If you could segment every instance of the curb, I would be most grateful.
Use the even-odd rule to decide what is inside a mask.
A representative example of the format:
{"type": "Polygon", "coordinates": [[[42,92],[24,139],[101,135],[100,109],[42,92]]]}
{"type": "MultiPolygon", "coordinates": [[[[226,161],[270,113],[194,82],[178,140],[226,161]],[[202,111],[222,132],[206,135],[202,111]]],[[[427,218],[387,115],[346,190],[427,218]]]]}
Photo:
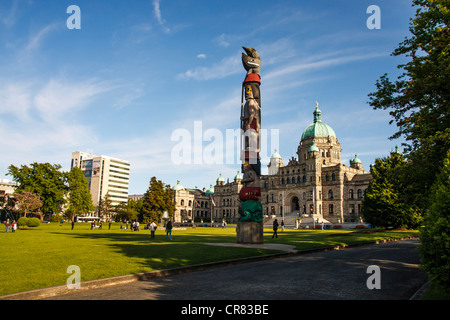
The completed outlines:
{"type": "MultiPolygon", "coordinates": [[[[101,279],[81,282],[81,288],[75,290],[78,292],[94,289],[118,285],[158,278],[198,271],[241,264],[273,259],[284,258],[290,256],[301,255],[319,252],[324,252],[334,250],[342,250],[348,248],[392,242],[413,239],[418,239],[418,237],[410,236],[411,237],[395,238],[357,243],[345,245],[330,246],[321,248],[301,250],[294,250],[287,252],[244,258],[234,259],[195,265],[159,270],[101,279]]],[[[21,292],[0,296],[0,300],[39,300],[72,293],[75,289],[70,289],[65,285],[51,287],[21,292]]]]}

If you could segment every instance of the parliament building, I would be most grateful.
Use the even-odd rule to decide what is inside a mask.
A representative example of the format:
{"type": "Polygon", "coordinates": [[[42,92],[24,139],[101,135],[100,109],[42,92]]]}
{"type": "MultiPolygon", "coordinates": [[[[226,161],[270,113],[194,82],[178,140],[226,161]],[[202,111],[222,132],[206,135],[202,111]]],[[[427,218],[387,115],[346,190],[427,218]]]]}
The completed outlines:
{"type": "MultiPolygon", "coordinates": [[[[296,156],[288,160],[285,166],[277,150],[272,154],[268,167],[268,174],[261,176],[261,182],[262,194],[260,198],[266,220],[275,217],[286,220],[295,221],[299,219],[329,223],[358,223],[360,219],[362,203],[364,192],[372,178],[371,174],[363,168],[361,161],[356,155],[350,161],[349,165],[343,164],[341,160],[341,146],[333,129],[322,121],[322,114],[317,105],[313,113],[314,121],[304,130],[298,147],[296,156]]],[[[213,193],[214,205],[210,207],[213,221],[220,221],[224,219],[229,223],[236,223],[240,217],[238,212],[239,204],[238,193],[243,186],[241,182],[242,176],[238,170],[233,182],[227,181],[220,175],[216,182],[213,193]]]]}

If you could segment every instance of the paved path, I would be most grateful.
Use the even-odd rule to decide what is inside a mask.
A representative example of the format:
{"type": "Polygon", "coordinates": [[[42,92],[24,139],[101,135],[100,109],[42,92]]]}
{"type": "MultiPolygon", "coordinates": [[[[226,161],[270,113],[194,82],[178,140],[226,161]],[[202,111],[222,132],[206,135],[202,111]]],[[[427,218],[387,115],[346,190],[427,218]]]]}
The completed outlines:
{"type": "Polygon", "coordinates": [[[426,280],[426,273],[419,268],[418,240],[405,240],[375,245],[368,245],[345,249],[291,256],[283,258],[260,261],[164,277],[121,285],[76,292],[50,299],[117,300],[268,300],[327,299],[340,300],[361,299],[365,300],[396,299],[409,299],[426,280]],[[380,268],[381,289],[368,289],[366,282],[373,273],[367,273],[367,268],[373,264],[380,268]]]}

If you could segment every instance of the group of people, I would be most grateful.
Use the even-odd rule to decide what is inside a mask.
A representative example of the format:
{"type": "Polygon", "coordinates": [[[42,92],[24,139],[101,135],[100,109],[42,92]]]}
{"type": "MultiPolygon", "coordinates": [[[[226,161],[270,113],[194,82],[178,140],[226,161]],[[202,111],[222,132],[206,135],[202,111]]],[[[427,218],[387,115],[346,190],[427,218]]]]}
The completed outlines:
{"type": "Polygon", "coordinates": [[[7,234],[11,229],[12,232],[16,232],[14,231],[17,230],[17,223],[14,219],[11,224],[9,217],[6,221],[5,226],[6,226],[6,230],[5,230],[7,234]]]}
{"type": "MultiPolygon", "coordinates": [[[[171,234],[173,226],[171,221],[169,220],[166,224],[165,228],[166,238],[164,239],[169,240],[167,239],[172,240],[172,234],[171,234]]],[[[150,229],[151,235],[151,239],[154,239],[155,237],[155,231],[157,230],[157,226],[155,222],[154,221],[150,223],[149,221],[147,224],[147,229],[150,229]]]]}

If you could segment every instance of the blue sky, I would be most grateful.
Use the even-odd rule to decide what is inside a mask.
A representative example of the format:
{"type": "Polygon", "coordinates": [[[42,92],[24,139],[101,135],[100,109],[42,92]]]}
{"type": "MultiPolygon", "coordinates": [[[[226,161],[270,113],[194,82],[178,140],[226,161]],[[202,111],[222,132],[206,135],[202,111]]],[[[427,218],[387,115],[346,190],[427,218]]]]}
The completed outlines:
{"type": "Polygon", "coordinates": [[[263,169],[274,147],[278,147],[285,164],[295,153],[303,131],[312,121],[316,100],[322,112],[322,120],[333,128],[343,149],[341,155],[345,164],[357,153],[367,171],[375,158],[387,156],[402,140],[387,140],[396,130],[395,125],[389,125],[390,116],[386,111],[374,111],[368,104],[368,94],[375,90],[376,80],[386,72],[393,76],[398,74],[396,67],[403,59],[389,55],[408,34],[409,20],[416,11],[407,0],[268,1],[94,0],[0,0],[0,178],[4,178],[9,165],[29,164],[35,161],[62,164],[64,171],[69,169],[72,151],[86,151],[125,159],[131,163],[130,194],[145,193],[152,175],[173,186],[179,179],[185,187],[208,187],[215,182],[220,173],[231,180],[240,168],[239,160],[229,164],[224,157],[235,148],[224,148],[222,161],[194,163],[194,157],[205,154],[209,147],[217,145],[215,140],[208,140],[207,133],[221,133],[225,139],[226,130],[239,129],[241,87],[245,74],[240,58],[243,46],[256,48],[261,56],[261,88],[262,128],[270,132],[279,132],[279,142],[269,140],[267,149],[262,150],[263,169]],[[178,129],[191,133],[192,145],[191,163],[178,164],[173,161],[173,151],[181,142],[171,137],[178,129]],[[366,11],[369,5],[377,5],[381,10],[381,29],[368,30],[365,22],[370,16],[366,11]],[[69,30],[65,23],[70,16],[66,11],[71,4],[81,8],[81,30],[69,30]],[[194,123],[201,123],[203,136],[202,145],[194,145],[194,123]]]}

